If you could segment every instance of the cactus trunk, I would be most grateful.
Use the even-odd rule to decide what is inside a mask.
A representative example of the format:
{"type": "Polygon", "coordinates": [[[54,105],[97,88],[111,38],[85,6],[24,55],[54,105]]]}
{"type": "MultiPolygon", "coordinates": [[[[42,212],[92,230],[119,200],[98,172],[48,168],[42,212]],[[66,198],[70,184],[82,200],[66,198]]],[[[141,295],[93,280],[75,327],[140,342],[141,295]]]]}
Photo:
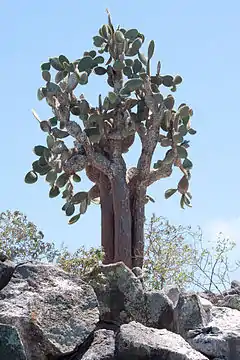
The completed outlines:
{"type": "Polygon", "coordinates": [[[134,194],[132,195],[131,204],[132,229],[132,252],[133,262],[132,267],[138,267],[142,268],[143,264],[144,256],[144,234],[145,212],[145,205],[144,201],[146,193],[146,188],[141,186],[137,184],[135,188],[134,194]]]}
{"type": "Polygon", "coordinates": [[[101,205],[102,215],[101,221],[102,231],[102,246],[105,253],[104,264],[110,264],[118,261],[122,261],[130,268],[138,266],[142,268],[144,257],[144,234],[145,212],[145,202],[146,188],[137,184],[130,192],[128,186],[123,179],[115,179],[112,182],[110,187],[102,176],[100,186],[101,205]]]}
{"type": "Polygon", "coordinates": [[[120,176],[121,177],[114,178],[111,183],[113,198],[114,220],[114,262],[122,261],[130,268],[132,268],[132,243],[131,236],[132,238],[131,225],[132,225],[131,216],[130,202],[129,189],[124,178],[120,176]]]}
{"type": "Polygon", "coordinates": [[[109,264],[114,262],[114,222],[113,201],[111,191],[111,187],[109,182],[107,178],[104,174],[100,174],[100,182],[99,186],[100,190],[101,206],[101,244],[105,254],[103,264],[109,264]]]}

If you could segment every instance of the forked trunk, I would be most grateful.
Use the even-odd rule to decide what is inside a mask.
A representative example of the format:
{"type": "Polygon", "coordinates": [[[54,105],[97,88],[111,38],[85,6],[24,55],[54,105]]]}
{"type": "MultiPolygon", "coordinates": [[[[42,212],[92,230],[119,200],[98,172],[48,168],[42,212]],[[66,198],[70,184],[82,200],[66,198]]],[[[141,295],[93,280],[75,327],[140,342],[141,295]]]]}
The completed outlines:
{"type": "Polygon", "coordinates": [[[114,178],[111,182],[112,191],[113,197],[114,221],[114,262],[122,261],[130,268],[132,268],[132,247],[131,234],[132,236],[131,227],[131,213],[130,204],[129,189],[127,184],[124,178],[118,177],[120,178],[114,178]]]}
{"type": "Polygon", "coordinates": [[[145,204],[146,188],[135,183],[130,190],[125,180],[116,178],[110,183],[107,177],[102,174],[99,183],[101,203],[102,246],[105,253],[104,264],[107,264],[122,261],[130,268],[138,266],[142,268],[144,257],[144,234],[145,212],[145,204]]]}

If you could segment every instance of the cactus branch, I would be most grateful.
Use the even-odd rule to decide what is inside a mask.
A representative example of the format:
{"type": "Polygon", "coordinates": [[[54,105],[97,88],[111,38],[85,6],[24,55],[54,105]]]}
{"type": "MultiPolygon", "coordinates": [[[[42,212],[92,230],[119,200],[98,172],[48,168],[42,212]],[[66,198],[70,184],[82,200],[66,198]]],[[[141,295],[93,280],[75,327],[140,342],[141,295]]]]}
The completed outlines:
{"type": "Polygon", "coordinates": [[[145,99],[146,104],[151,112],[150,116],[151,120],[151,126],[148,127],[145,136],[142,131],[140,136],[142,143],[142,151],[138,162],[138,166],[137,166],[140,171],[140,177],[143,181],[147,179],[150,171],[151,163],[153,154],[155,149],[158,142],[160,125],[165,110],[165,106],[163,102],[158,105],[157,101],[154,97],[151,89],[151,85],[149,77],[145,80],[144,87],[146,92],[145,99]]]}
{"type": "Polygon", "coordinates": [[[166,178],[170,176],[172,172],[173,164],[166,164],[162,163],[162,165],[157,169],[156,170],[154,169],[151,170],[148,177],[146,181],[146,186],[150,186],[151,185],[155,182],[163,178],[166,178]]]}
{"type": "Polygon", "coordinates": [[[89,139],[84,131],[81,131],[81,127],[75,122],[73,121],[69,121],[66,126],[67,129],[71,136],[73,136],[84,148],[86,152],[86,161],[90,163],[99,170],[101,171],[110,178],[112,178],[112,175],[111,162],[102,154],[94,151],[94,149],[89,139]]]}

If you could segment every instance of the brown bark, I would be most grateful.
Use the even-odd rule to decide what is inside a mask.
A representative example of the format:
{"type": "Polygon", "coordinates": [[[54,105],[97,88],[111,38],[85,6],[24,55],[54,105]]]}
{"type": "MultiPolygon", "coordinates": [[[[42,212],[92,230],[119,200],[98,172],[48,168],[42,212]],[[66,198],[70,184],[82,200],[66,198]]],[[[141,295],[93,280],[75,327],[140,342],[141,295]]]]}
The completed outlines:
{"type": "Polygon", "coordinates": [[[110,182],[104,174],[100,174],[99,185],[100,190],[101,212],[101,244],[104,251],[105,255],[103,263],[105,264],[109,264],[114,262],[114,222],[113,201],[110,182]]]}
{"type": "Polygon", "coordinates": [[[145,201],[146,189],[144,186],[137,184],[131,199],[131,205],[132,227],[132,245],[133,267],[138,267],[142,268],[143,264],[144,256],[144,234],[145,212],[145,201]]]}
{"type": "Polygon", "coordinates": [[[130,268],[132,268],[132,262],[131,229],[131,214],[130,203],[129,190],[128,186],[124,177],[119,176],[114,178],[111,182],[112,191],[113,197],[114,221],[114,262],[122,261],[130,268]]]}

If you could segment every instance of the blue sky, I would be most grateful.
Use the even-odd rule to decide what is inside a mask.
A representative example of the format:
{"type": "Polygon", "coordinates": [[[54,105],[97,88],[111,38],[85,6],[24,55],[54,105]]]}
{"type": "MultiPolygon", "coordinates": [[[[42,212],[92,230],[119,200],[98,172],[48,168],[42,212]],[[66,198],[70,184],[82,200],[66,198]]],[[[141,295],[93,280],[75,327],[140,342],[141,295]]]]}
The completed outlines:
{"type": "MultiPolygon", "coordinates": [[[[186,102],[194,109],[193,126],[198,132],[191,140],[190,156],[194,164],[192,173],[191,190],[193,197],[193,208],[184,210],[180,209],[178,196],[164,201],[164,191],[170,187],[174,187],[178,178],[176,173],[172,178],[157,183],[149,189],[149,194],[155,198],[156,203],[147,205],[146,215],[150,216],[152,212],[168,217],[174,224],[199,225],[204,229],[207,238],[220,231],[224,231],[238,242],[238,251],[240,247],[239,169],[238,163],[240,128],[240,118],[238,109],[240,76],[239,68],[240,60],[240,4],[237,0],[221,1],[149,1],[148,3],[139,1],[93,1],[83,2],[74,0],[70,2],[53,0],[49,2],[27,1],[2,1],[0,17],[1,43],[1,54],[0,58],[1,74],[0,96],[1,100],[0,114],[1,122],[1,168],[0,187],[1,211],[18,209],[23,212],[43,230],[47,240],[52,240],[59,244],[63,241],[72,249],[84,244],[88,246],[100,244],[100,210],[94,204],[76,225],[69,226],[66,218],[61,210],[62,199],[48,199],[48,186],[42,178],[37,184],[31,186],[24,183],[24,176],[35,159],[32,149],[35,145],[45,143],[45,137],[31,113],[31,108],[35,109],[43,120],[51,116],[51,112],[44,102],[39,102],[36,97],[37,88],[43,84],[40,69],[40,63],[46,61],[49,57],[64,54],[73,60],[82,56],[83,52],[92,48],[92,36],[96,35],[100,26],[106,22],[106,7],[110,10],[114,24],[129,28],[137,28],[146,35],[147,42],[154,38],[156,46],[154,61],[161,60],[163,74],[180,74],[185,80],[176,93],[177,103],[186,102]]],[[[100,91],[107,94],[108,88],[104,83],[94,79],[82,90],[94,106],[100,91]]],[[[134,165],[139,150],[136,146],[128,157],[129,165],[134,165]]],[[[84,189],[90,183],[82,182],[78,189],[84,189]]],[[[240,258],[235,251],[235,258],[240,258]]],[[[161,159],[160,148],[158,154],[161,159]]]]}

